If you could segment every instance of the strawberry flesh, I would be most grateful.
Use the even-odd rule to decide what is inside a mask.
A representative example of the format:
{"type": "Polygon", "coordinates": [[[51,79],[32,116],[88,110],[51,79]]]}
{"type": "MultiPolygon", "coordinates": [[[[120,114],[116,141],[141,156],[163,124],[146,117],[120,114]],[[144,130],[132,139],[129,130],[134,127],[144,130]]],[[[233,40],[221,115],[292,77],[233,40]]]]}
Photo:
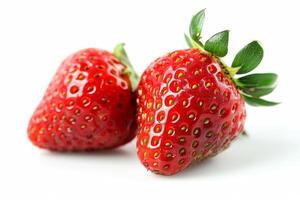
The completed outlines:
{"type": "Polygon", "coordinates": [[[28,128],[28,136],[32,143],[39,147],[52,150],[65,151],[95,150],[99,149],[112,148],[126,143],[130,141],[134,138],[136,125],[135,120],[135,97],[132,91],[128,75],[124,74],[125,66],[119,62],[113,54],[103,50],[92,48],[88,48],[80,51],[70,56],[62,63],[51,82],[42,100],[38,106],[30,120],[28,128]]]}
{"type": "Polygon", "coordinates": [[[217,58],[205,53],[198,49],[188,49],[186,50],[178,50],[168,54],[158,59],[151,64],[142,75],[138,88],[138,125],[137,150],[138,156],[144,166],[153,172],[166,175],[171,175],[181,171],[191,164],[193,160],[201,160],[213,156],[227,148],[231,141],[235,139],[243,130],[246,115],[244,101],[222,65],[217,58]]]}

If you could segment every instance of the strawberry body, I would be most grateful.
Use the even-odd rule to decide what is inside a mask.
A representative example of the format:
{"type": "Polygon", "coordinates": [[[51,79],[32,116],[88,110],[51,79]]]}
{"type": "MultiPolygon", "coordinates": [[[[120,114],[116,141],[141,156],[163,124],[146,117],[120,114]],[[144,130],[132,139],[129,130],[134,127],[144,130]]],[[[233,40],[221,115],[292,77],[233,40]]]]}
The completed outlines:
{"type": "Polygon", "coordinates": [[[193,160],[201,160],[213,156],[227,148],[231,141],[235,139],[243,130],[246,115],[245,111],[244,100],[227,74],[226,70],[222,65],[217,58],[198,49],[187,49],[172,52],[158,59],[151,64],[142,75],[138,88],[138,127],[137,150],[138,156],[144,166],[148,169],[154,172],[166,175],[172,175],[182,170],[192,163],[193,160]]]}
{"type": "Polygon", "coordinates": [[[103,50],[92,48],[79,51],[68,57],[60,66],[49,86],[42,100],[38,106],[30,120],[28,128],[28,136],[32,143],[39,147],[54,150],[64,151],[65,150],[90,150],[110,148],[118,146],[128,142],[134,138],[136,125],[135,120],[135,103],[134,96],[128,76],[124,74],[125,66],[111,53],[103,50]]]}

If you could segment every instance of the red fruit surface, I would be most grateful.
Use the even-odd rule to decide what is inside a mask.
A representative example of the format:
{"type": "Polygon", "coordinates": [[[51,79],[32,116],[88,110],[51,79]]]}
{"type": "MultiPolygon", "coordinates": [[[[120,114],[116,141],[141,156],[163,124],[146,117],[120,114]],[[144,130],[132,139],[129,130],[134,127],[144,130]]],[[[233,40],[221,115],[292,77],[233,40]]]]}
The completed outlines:
{"type": "Polygon", "coordinates": [[[140,160],[145,167],[153,172],[166,175],[171,175],[181,171],[191,164],[193,160],[201,160],[213,156],[227,148],[229,145],[243,130],[246,115],[244,101],[240,94],[228,75],[218,58],[212,56],[204,53],[198,49],[188,49],[175,51],[164,56],[153,62],[142,75],[138,88],[138,122],[137,153],[140,160]]]}
{"type": "Polygon", "coordinates": [[[29,123],[28,130],[28,136],[32,143],[39,147],[54,150],[64,151],[67,150],[92,150],[110,148],[124,144],[130,141],[134,138],[136,129],[135,116],[135,96],[131,89],[131,85],[128,76],[124,74],[125,66],[120,63],[114,55],[104,50],[90,48],[79,51],[70,56],[62,63],[51,82],[43,98],[34,113],[29,123]]]}

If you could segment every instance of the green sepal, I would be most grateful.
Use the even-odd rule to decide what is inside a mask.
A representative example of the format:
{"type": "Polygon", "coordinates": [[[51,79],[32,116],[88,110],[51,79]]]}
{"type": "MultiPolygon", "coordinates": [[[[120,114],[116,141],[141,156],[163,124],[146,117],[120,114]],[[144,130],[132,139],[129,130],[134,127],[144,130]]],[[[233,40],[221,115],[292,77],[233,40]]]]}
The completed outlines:
{"type": "Polygon", "coordinates": [[[124,47],[125,44],[124,43],[120,43],[115,46],[113,53],[120,61],[120,62],[126,66],[126,68],[123,73],[128,75],[131,83],[132,91],[135,91],[138,85],[139,81],[139,77],[137,73],[135,71],[131,63],[130,62],[124,47]]]}
{"type": "Polygon", "coordinates": [[[222,57],[226,56],[228,51],[228,47],[229,31],[227,30],[220,32],[214,35],[206,41],[204,48],[208,51],[217,56],[222,57]]]}
{"type": "Polygon", "coordinates": [[[193,16],[190,24],[189,31],[191,38],[202,46],[201,42],[200,41],[202,29],[205,17],[205,9],[204,9],[200,11],[195,15],[193,16]]]}
{"type": "Polygon", "coordinates": [[[261,45],[260,45],[258,41],[253,41],[247,45],[242,49],[238,52],[233,61],[232,66],[233,67],[240,67],[240,70],[236,73],[239,74],[244,74],[249,72],[253,70],[258,66],[261,61],[263,57],[263,49],[261,45]]]}
{"type": "Polygon", "coordinates": [[[234,80],[236,84],[242,92],[254,97],[259,97],[264,96],[270,93],[276,88],[277,74],[271,73],[263,73],[261,74],[253,74],[242,77],[234,80]]]}
{"type": "Polygon", "coordinates": [[[273,73],[255,73],[257,74],[252,74],[238,78],[238,85],[242,87],[248,87],[246,88],[257,87],[270,87],[276,84],[277,78],[278,78],[277,74],[273,73]]]}
{"type": "Polygon", "coordinates": [[[243,97],[246,103],[252,106],[272,106],[280,104],[278,103],[280,102],[275,102],[269,101],[259,98],[255,97],[251,97],[247,95],[243,95],[243,97]]]}
{"type": "Polygon", "coordinates": [[[241,88],[240,90],[244,93],[254,97],[261,97],[269,94],[274,91],[274,89],[277,87],[271,87],[267,88],[241,88]]]}
{"type": "Polygon", "coordinates": [[[202,46],[191,38],[185,34],[184,35],[185,39],[187,43],[190,48],[195,48],[200,49],[204,51],[205,51],[202,46]]]}
{"type": "Polygon", "coordinates": [[[230,67],[225,65],[223,65],[226,70],[230,76],[230,77],[234,77],[236,73],[237,73],[240,68],[239,67],[235,68],[230,67]]]}

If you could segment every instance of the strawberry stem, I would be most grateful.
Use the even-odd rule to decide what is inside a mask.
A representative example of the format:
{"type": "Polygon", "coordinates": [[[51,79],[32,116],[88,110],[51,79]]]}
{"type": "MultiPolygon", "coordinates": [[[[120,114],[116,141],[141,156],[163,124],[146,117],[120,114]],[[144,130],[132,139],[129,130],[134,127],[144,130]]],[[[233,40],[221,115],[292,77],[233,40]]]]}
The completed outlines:
{"type": "Polygon", "coordinates": [[[131,83],[132,91],[134,92],[136,89],[138,85],[140,77],[139,76],[134,69],[129,59],[124,47],[125,44],[123,43],[118,43],[114,49],[114,55],[119,59],[122,64],[126,66],[126,68],[123,73],[128,75],[131,83]]]}

